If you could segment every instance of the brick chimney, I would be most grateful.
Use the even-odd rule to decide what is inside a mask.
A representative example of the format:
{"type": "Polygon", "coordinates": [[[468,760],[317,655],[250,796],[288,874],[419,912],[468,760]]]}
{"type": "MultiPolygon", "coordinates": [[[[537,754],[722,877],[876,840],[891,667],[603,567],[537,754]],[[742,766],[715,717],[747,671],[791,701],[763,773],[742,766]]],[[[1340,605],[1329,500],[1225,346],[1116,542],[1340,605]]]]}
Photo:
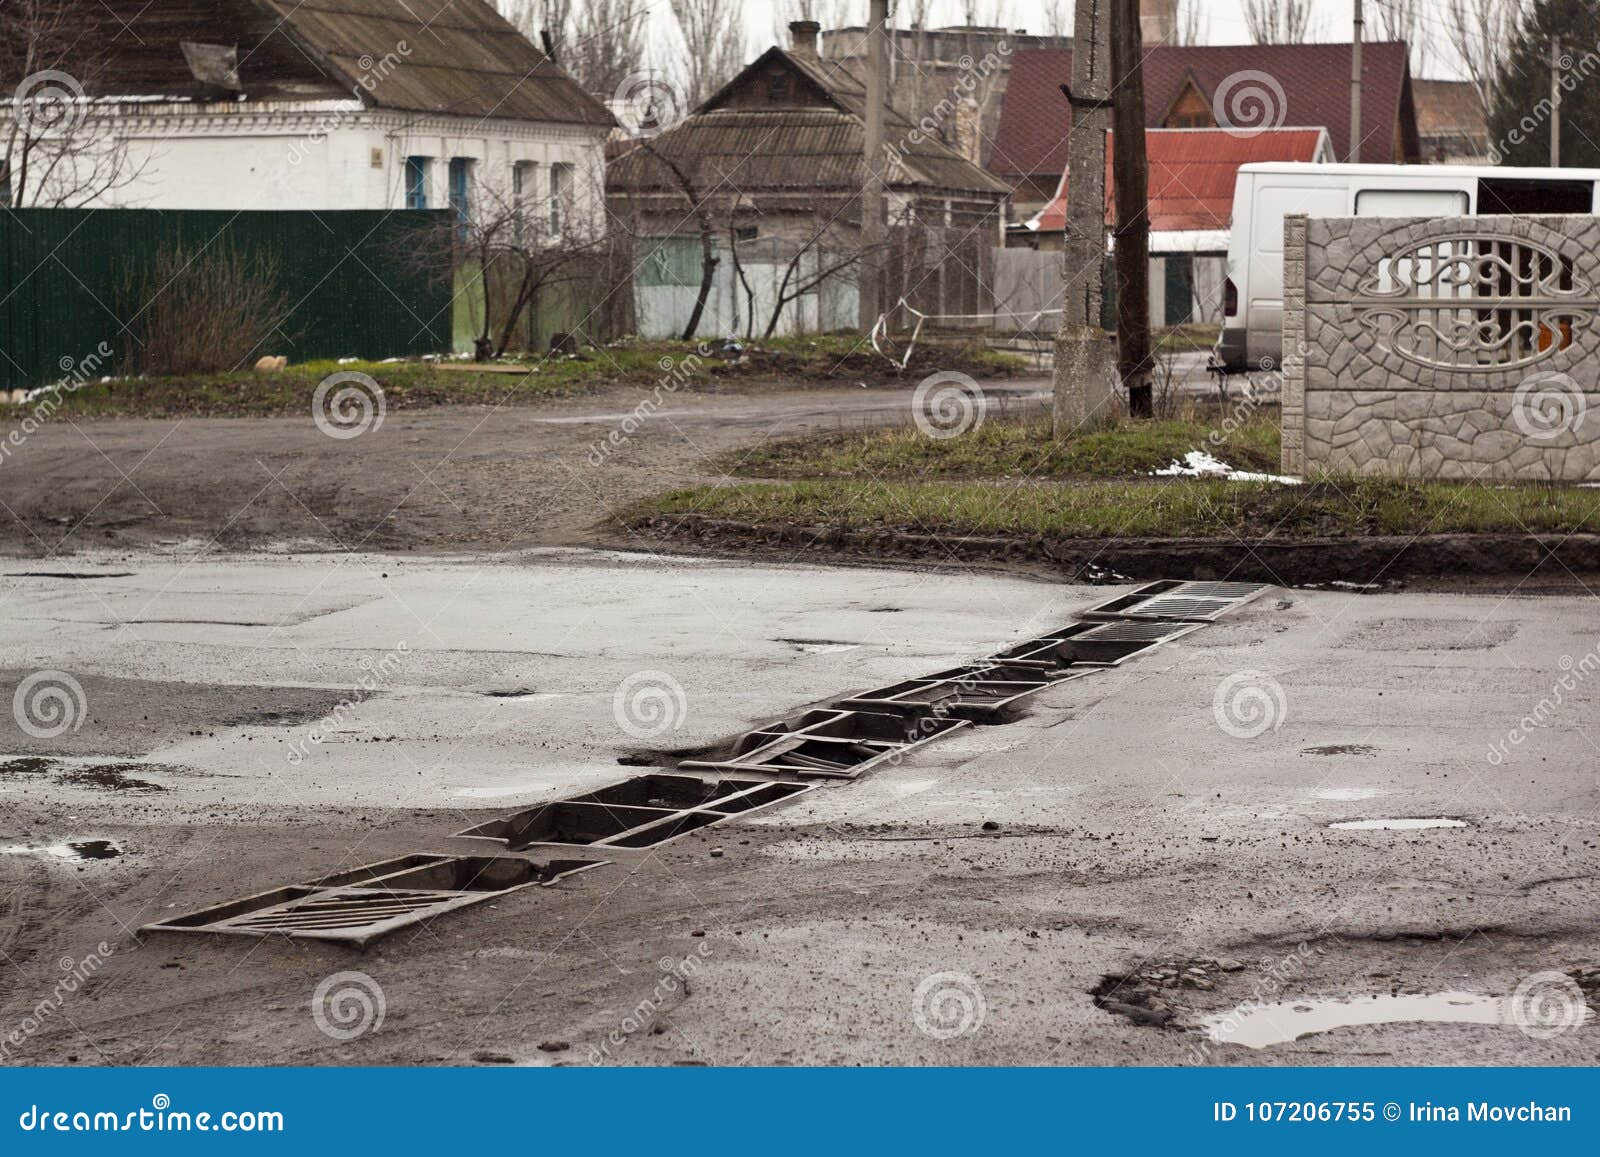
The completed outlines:
{"type": "Polygon", "coordinates": [[[813,60],[819,58],[818,39],[822,27],[817,21],[807,20],[792,21],[789,25],[791,41],[790,51],[797,56],[813,60]]]}

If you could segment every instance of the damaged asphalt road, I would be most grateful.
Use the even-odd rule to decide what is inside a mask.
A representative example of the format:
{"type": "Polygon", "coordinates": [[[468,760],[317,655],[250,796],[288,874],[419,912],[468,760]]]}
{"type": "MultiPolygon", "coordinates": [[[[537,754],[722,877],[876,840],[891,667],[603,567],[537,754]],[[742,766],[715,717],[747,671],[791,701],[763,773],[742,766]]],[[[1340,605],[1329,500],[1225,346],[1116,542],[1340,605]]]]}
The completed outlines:
{"type": "Polygon", "coordinates": [[[949,573],[748,564],[575,551],[547,551],[497,559],[217,556],[199,566],[155,552],[73,559],[101,581],[12,574],[0,582],[0,664],[8,694],[42,671],[64,674],[66,719],[23,714],[0,742],[0,1025],[35,1025],[4,1051],[7,1063],[906,1064],[1594,1064],[1600,1039],[1593,1022],[1535,1035],[1504,1023],[1358,1024],[1259,1048],[1208,1029],[1239,1005],[1453,993],[1499,998],[1573,989],[1596,1002],[1599,829],[1594,735],[1600,666],[1582,598],[1277,591],[1124,665],[1050,688],[999,724],[968,727],[865,775],[646,850],[605,850],[609,866],[505,895],[386,937],[363,953],[319,943],[138,931],[145,924],[297,881],[416,851],[463,851],[451,834],[530,804],[593,789],[834,697],[948,667],[1040,635],[1121,590],[949,573]],[[376,1011],[346,1032],[313,999],[328,979],[364,972],[376,1011]],[[93,975],[41,1013],[65,964],[93,975]],[[1331,824],[1452,819],[1460,826],[1335,829],[1331,824]],[[65,855],[53,850],[97,840],[118,855],[65,855]]]}

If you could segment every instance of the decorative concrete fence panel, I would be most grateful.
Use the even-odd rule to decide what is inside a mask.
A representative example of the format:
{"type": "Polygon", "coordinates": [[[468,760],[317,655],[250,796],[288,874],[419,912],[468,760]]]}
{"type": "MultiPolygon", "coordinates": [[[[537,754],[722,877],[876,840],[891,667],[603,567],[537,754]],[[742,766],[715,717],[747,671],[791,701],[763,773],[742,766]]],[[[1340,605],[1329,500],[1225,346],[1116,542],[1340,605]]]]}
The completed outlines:
{"type": "Polygon", "coordinates": [[[1287,474],[1320,471],[1465,479],[1600,481],[1600,217],[1318,218],[1291,215],[1285,223],[1283,468],[1287,474]]]}

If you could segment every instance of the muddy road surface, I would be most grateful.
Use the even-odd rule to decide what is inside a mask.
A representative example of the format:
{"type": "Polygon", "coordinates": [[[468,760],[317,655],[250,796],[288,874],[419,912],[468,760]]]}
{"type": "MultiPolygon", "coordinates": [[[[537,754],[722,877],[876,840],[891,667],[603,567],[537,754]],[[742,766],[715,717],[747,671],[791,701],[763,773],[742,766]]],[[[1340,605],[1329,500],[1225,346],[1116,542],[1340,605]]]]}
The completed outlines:
{"type": "Polygon", "coordinates": [[[272,557],[117,550],[43,567],[13,559],[0,578],[0,689],[11,708],[0,747],[0,1022],[18,1028],[3,1059],[25,1064],[1482,1064],[1595,1064],[1600,1033],[1584,1009],[1600,1000],[1600,832],[1593,618],[1587,598],[1271,591],[1220,620],[1122,664],[1041,692],[994,722],[969,726],[867,772],[651,847],[530,849],[526,856],[609,861],[550,885],[504,890],[356,949],[306,940],[143,929],[207,907],[399,856],[490,855],[500,847],[455,834],[546,801],[603,788],[835,697],[949,667],[1046,632],[1119,590],[1001,577],[541,550],[489,559],[358,554],[272,557]],[[1536,1003],[1555,1022],[1518,1019],[1536,1003]]]}

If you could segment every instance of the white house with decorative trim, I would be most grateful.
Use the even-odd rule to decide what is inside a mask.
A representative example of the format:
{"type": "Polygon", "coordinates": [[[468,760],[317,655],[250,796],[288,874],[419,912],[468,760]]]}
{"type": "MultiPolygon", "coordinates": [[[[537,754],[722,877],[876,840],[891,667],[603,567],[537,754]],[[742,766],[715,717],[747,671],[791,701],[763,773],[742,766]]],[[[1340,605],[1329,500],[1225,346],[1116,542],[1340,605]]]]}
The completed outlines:
{"type": "Polygon", "coordinates": [[[59,26],[47,30],[32,59],[52,62],[50,70],[21,75],[20,47],[0,48],[0,90],[17,95],[0,109],[0,143],[12,118],[33,118],[47,127],[37,144],[41,157],[72,154],[71,163],[0,169],[10,204],[175,209],[396,209],[471,205],[482,182],[558,213],[562,205],[589,203],[603,214],[604,142],[615,121],[605,108],[482,0],[61,0],[72,12],[70,42],[59,26]],[[62,148],[70,133],[84,143],[62,148]]]}

